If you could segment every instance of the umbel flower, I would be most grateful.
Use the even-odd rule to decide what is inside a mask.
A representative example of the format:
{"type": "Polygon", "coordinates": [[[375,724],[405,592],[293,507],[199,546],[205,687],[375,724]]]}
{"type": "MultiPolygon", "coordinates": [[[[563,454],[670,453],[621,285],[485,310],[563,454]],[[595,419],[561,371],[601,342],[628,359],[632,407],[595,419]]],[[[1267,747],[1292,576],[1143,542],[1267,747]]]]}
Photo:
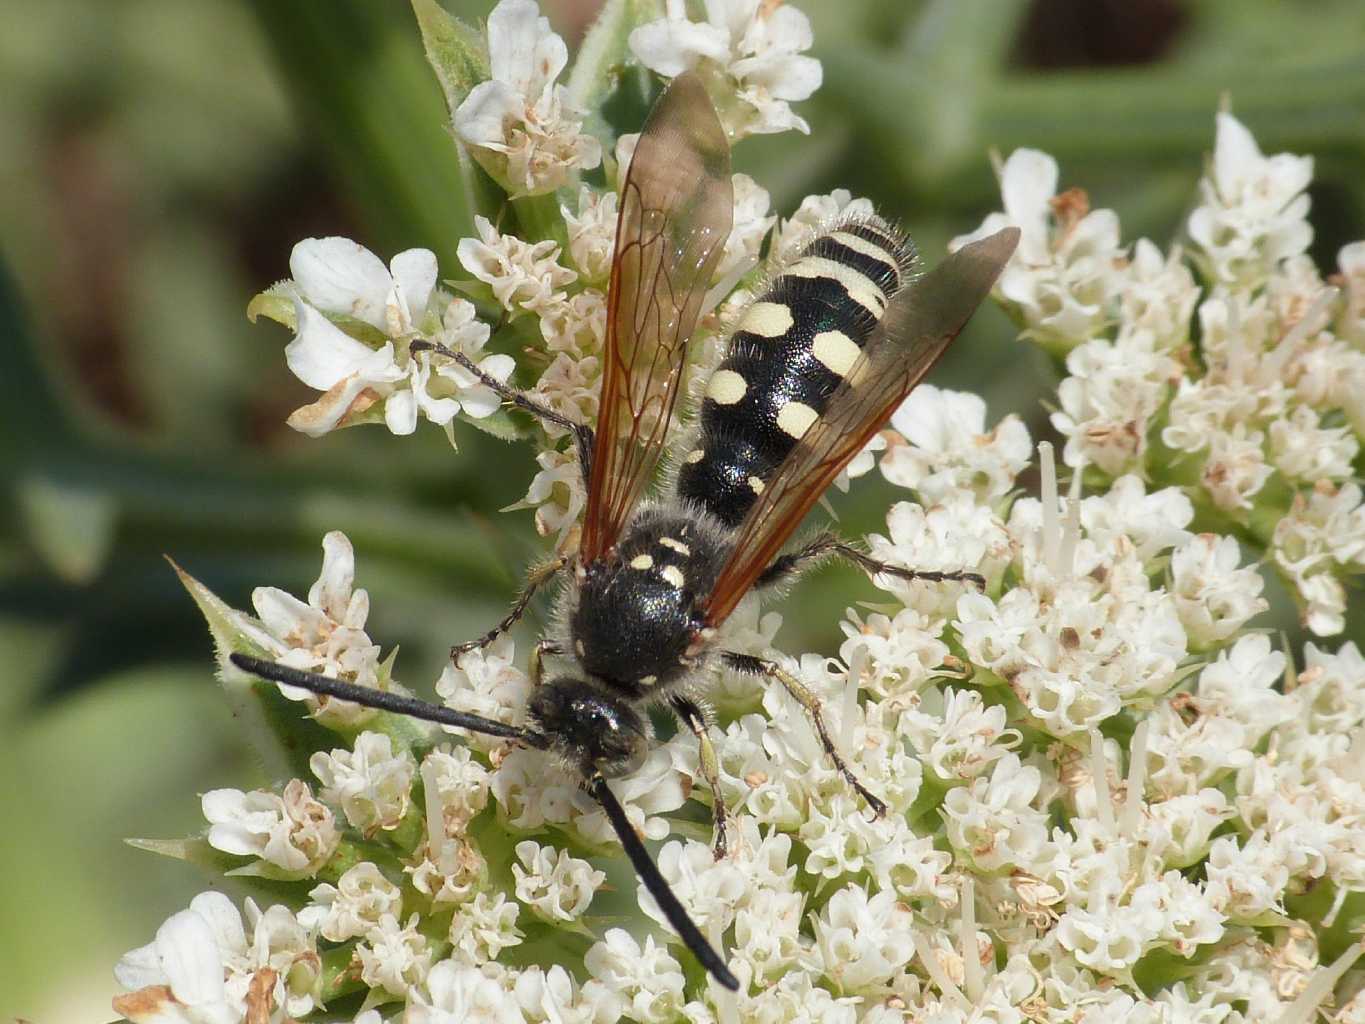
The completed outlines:
{"type": "MultiPolygon", "coordinates": [[[[402,694],[400,667],[365,633],[370,597],[356,583],[364,558],[340,532],[324,537],[321,577],[304,599],[262,586],[248,615],[182,574],[215,637],[224,690],[279,772],[274,787],[205,793],[201,836],[139,844],[211,867],[253,893],[241,905],[206,891],[118,963],[116,1011],[135,1022],[615,1022],[1123,1022],[1197,1024],[1365,1020],[1357,923],[1365,886],[1365,661],[1356,642],[1294,650],[1260,627],[1271,566],[1319,638],[1342,631],[1346,585],[1365,568],[1365,515],[1357,482],[1365,389],[1365,242],[1346,247],[1326,280],[1306,256],[1308,160],[1262,155],[1247,129],[1224,112],[1182,245],[1122,244],[1117,216],[1058,186],[1057,163],[1041,152],[1016,151],[1000,165],[1003,206],[976,234],[1016,223],[1024,238],[996,293],[1021,334],[1065,364],[1051,423],[1062,438],[1061,466],[1015,416],[993,422],[979,397],[921,386],[847,475],[874,468],[900,492],[867,548],[892,565],[980,572],[981,591],[876,577],[877,603],[843,612],[838,652],[783,657],[783,666],[823,701],[855,769],[889,806],[871,821],[788,696],[720,674],[713,692],[720,792],[734,816],[728,854],[717,861],[700,825],[710,815],[691,736],[657,743],[642,768],[613,787],[672,888],[741,981],[734,995],[709,982],[628,871],[601,808],[543,754],[250,680],[227,660],[236,651],[402,694]],[[1019,477],[1036,458],[1041,481],[1035,494],[1019,477]]],[[[467,423],[529,438],[527,507],[542,535],[567,535],[585,500],[567,436],[512,420],[478,381],[411,342],[433,337],[579,421],[596,412],[617,193],[577,179],[604,152],[628,153],[580,103],[612,64],[634,59],[666,75],[701,66],[735,135],[807,126],[789,107],[820,83],[804,16],[788,5],[716,0],[700,22],[670,1],[661,20],[593,30],[564,90],[567,51],[529,0],[503,0],[490,17],[483,51],[454,20],[424,25],[460,140],[512,198],[554,190],[544,230],[502,231],[490,216],[457,246],[464,275],[444,292],[432,253],[411,249],[387,263],[352,241],[301,241],[286,280],[251,306],[294,331],[285,362],[322,396],[289,420],[308,435],[377,421],[404,436],[425,416],[453,436],[467,423]]],[[[844,192],[808,197],[789,220],[776,220],[760,184],[735,176],[735,222],[693,357],[699,374],[721,357],[725,321],[751,297],[756,279],[817,223],[868,204],[844,192]]],[[[449,706],[516,725],[531,688],[524,651],[508,635],[449,664],[433,688],[449,706]]],[[[733,648],[771,657],[782,614],[745,604],[732,617],[733,648]]]]}

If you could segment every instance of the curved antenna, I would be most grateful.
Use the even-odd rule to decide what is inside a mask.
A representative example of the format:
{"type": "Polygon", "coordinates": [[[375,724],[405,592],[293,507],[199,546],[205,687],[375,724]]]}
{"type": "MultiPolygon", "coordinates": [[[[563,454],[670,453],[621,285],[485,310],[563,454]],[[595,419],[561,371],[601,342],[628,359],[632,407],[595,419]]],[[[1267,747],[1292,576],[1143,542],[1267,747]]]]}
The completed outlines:
{"type": "Polygon", "coordinates": [[[439,724],[453,726],[488,735],[520,741],[537,749],[548,749],[551,744],[548,737],[534,730],[509,725],[489,718],[452,709],[434,703],[353,684],[240,653],[232,653],[229,658],[236,667],[266,680],[291,686],[365,706],[439,724]]]}
{"type": "Polygon", "coordinates": [[[639,878],[656,901],[667,919],[687,947],[716,980],[731,991],[739,990],[739,982],[691,919],[650,856],[602,775],[594,774],[587,782],[586,789],[603,807],[639,878]]]}

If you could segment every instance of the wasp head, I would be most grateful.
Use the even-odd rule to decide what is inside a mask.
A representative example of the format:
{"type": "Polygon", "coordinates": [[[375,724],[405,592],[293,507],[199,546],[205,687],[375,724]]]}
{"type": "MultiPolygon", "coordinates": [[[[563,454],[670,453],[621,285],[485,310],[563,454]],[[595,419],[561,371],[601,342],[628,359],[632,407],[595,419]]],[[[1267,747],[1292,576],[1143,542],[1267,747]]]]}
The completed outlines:
{"type": "Polygon", "coordinates": [[[646,720],[628,703],[612,696],[586,682],[569,677],[560,677],[538,687],[528,702],[528,714],[538,729],[549,738],[553,749],[587,777],[597,773],[609,778],[630,775],[642,765],[648,753],[651,733],[646,720]]]}

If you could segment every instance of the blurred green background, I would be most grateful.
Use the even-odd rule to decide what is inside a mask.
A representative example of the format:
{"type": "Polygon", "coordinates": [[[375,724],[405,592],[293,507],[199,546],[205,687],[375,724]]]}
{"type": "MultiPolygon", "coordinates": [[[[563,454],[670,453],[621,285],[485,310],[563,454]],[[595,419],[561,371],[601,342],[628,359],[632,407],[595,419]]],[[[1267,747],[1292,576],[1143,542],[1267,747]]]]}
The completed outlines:
{"type": "MultiPolygon", "coordinates": [[[[165,552],[239,608],[260,583],[304,593],[319,570],[323,532],[346,530],[374,604],[369,633],[387,649],[401,643],[398,677],[428,694],[449,642],[473,636],[503,611],[526,560],[542,550],[526,513],[496,512],[522,495],[534,471],[530,455],[462,426],[458,457],[434,427],[401,441],[374,427],[309,441],[284,427],[286,413],[311,397],[283,366],[284,330],[245,322],[247,298],[286,273],[290,246],[306,235],[347,234],[385,255],[416,244],[436,249],[446,274],[458,273],[454,244],[469,231],[441,98],[406,4],[389,0],[116,0],[1,0],[0,60],[0,460],[5,482],[0,541],[0,645],[5,653],[0,754],[0,1014],[50,1022],[110,1020],[111,965],[206,884],[194,868],[127,848],[124,836],[183,836],[203,826],[196,795],[211,787],[265,785],[213,684],[208,634],[162,557],[165,552]]],[[[1175,239],[1213,136],[1213,113],[1225,94],[1266,150],[1314,154],[1314,255],[1329,268],[1341,243],[1365,236],[1365,7],[1356,0],[937,0],[804,0],[826,85],[800,109],[814,133],[744,141],[735,156],[788,213],[803,195],[844,185],[903,222],[931,255],[999,204],[986,150],[1035,145],[1059,157],[1064,179],[1120,213],[1126,238],[1175,239]]],[[[988,310],[933,379],[986,395],[993,418],[1016,411],[1046,438],[1044,400],[1058,371],[988,310]]],[[[874,593],[855,574],[828,570],[785,603],[787,649],[835,651],[837,611],[874,593]]],[[[849,532],[873,530],[893,493],[877,476],[835,503],[849,532]]],[[[547,14],[572,45],[596,6],[591,0],[542,0],[547,14]]],[[[451,11],[473,22],[487,14],[491,0],[447,0],[451,11]]]]}

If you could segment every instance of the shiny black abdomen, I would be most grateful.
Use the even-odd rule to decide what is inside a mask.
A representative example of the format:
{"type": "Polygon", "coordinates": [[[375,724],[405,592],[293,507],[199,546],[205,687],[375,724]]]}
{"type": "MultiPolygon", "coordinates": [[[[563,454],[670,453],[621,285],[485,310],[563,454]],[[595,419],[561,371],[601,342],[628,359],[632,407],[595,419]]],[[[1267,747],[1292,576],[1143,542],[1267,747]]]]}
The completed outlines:
{"type": "Polygon", "coordinates": [[[677,483],[678,497],[697,502],[726,526],[737,526],[784,458],[822,412],[915,260],[910,243],[878,219],[857,219],[832,226],[775,275],[769,287],[741,316],[724,360],[711,375],[700,412],[698,440],[693,450],[684,456],[677,483]]]}

